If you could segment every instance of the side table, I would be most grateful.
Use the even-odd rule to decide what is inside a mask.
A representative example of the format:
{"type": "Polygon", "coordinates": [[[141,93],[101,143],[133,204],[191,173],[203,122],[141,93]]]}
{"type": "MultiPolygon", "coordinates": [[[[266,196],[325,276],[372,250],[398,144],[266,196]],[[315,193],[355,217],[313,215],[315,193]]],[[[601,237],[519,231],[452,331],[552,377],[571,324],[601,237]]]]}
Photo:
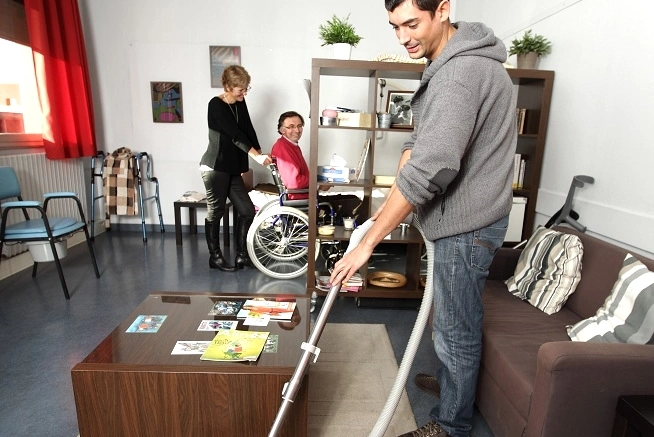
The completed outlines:
{"type": "Polygon", "coordinates": [[[612,434],[612,437],[641,437],[654,435],[654,395],[633,395],[619,397],[616,409],[616,416],[612,434]]]}
{"type": "MultiPolygon", "coordinates": [[[[181,208],[188,208],[189,214],[189,233],[193,235],[197,234],[197,209],[207,209],[206,199],[198,202],[180,201],[179,200],[174,202],[174,215],[175,225],[176,245],[182,245],[182,233],[181,212],[181,208]]],[[[237,225],[238,213],[236,208],[232,208],[232,204],[228,201],[225,208],[225,213],[223,217],[223,243],[225,247],[230,247],[230,225],[229,210],[232,209],[232,216],[235,227],[237,225]]]]}

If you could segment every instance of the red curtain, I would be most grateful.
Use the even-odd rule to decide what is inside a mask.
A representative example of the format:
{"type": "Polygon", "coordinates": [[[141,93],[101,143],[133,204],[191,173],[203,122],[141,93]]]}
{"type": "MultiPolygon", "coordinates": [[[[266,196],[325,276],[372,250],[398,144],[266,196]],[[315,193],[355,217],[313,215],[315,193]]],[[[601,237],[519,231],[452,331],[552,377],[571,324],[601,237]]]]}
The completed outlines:
{"type": "Polygon", "coordinates": [[[43,137],[46,155],[50,159],[61,159],[93,156],[97,153],[91,89],[83,33],[77,0],[24,0],[30,43],[32,48],[39,96],[44,119],[43,128],[43,137]]]}

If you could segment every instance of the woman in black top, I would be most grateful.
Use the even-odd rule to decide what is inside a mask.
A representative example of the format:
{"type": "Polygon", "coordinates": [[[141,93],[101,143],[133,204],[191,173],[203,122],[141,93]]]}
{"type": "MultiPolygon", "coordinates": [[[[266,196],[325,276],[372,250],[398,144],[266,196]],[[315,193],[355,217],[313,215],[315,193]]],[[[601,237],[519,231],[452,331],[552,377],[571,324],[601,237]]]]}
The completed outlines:
{"type": "Polygon", "coordinates": [[[244,98],[250,88],[250,75],[242,66],[234,65],[225,68],[222,77],[224,93],[211,99],[208,106],[209,145],[200,162],[200,168],[206,190],[207,202],[207,217],[205,221],[205,232],[210,255],[209,264],[210,268],[226,271],[234,271],[245,266],[254,267],[247,253],[246,236],[255,214],[255,210],[241,175],[249,170],[248,155],[262,165],[270,165],[271,159],[262,153],[244,98]],[[229,265],[222,255],[219,244],[220,222],[224,214],[227,197],[240,216],[236,225],[236,236],[237,252],[234,266],[229,265]]]}

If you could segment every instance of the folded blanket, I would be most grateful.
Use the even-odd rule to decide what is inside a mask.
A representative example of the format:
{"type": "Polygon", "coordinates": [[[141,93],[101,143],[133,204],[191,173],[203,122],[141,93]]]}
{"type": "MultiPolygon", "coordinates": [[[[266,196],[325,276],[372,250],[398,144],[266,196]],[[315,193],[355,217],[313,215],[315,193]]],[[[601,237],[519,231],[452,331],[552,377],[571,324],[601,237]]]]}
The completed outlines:
{"type": "Polygon", "coordinates": [[[118,149],[105,158],[103,170],[103,186],[106,212],[105,223],[106,228],[110,228],[110,215],[136,215],[139,213],[135,183],[137,176],[136,162],[134,156],[129,148],[124,147],[118,149]]]}

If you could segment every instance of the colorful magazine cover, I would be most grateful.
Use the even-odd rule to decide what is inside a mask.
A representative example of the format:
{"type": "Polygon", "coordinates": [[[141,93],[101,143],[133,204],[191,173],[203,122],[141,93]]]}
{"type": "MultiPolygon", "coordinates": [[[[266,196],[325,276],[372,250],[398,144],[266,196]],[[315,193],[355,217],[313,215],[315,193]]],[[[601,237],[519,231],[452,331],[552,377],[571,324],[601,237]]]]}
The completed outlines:
{"type": "Polygon", "coordinates": [[[262,351],[269,333],[268,332],[229,330],[220,330],[216,335],[207,348],[205,352],[200,358],[201,360],[222,361],[256,361],[262,351]]]}
{"type": "Polygon", "coordinates": [[[213,308],[209,311],[208,315],[231,316],[236,315],[241,308],[244,302],[236,301],[218,301],[214,303],[213,308]]]}
{"type": "Polygon", "coordinates": [[[189,341],[177,341],[172,352],[171,351],[171,355],[198,355],[203,354],[206,350],[211,341],[199,341],[191,340],[189,341]]]}
{"type": "Polygon", "coordinates": [[[159,329],[165,320],[167,316],[165,315],[139,315],[126,331],[128,333],[156,333],[159,329]]]}
{"type": "Polygon", "coordinates": [[[238,321],[234,320],[202,320],[197,330],[200,331],[215,331],[225,329],[229,330],[232,329],[236,329],[238,321]]]}
{"type": "Polygon", "coordinates": [[[260,299],[251,299],[245,301],[242,308],[237,315],[238,318],[260,318],[263,316],[268,316],[272,320],[291,320],[294,311],[296,306],[296,302],[286,301],[280,301],[260,299]]]}

